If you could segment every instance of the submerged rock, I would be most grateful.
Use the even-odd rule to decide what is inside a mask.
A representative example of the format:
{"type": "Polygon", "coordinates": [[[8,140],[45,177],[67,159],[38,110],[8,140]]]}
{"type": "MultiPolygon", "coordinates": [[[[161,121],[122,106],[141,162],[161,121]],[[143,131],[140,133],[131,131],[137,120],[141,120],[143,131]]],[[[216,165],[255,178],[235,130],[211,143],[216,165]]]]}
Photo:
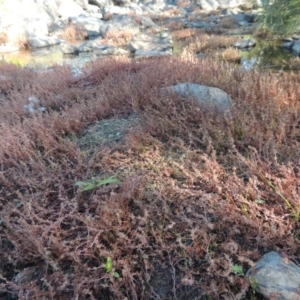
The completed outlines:
{"type": "Polygon", "coordinates": [[[61,49],[64,54],[78,54],[79,52],[78,46],[77,48],[76,46],[65,43],[63,43],[59,46],[61,46],[61,49]]]}
{"type": "Polygon", "coordinates": [[[249,269],[246,275],[251,285],[260,293],[267,299],[290,300],[300,300],[300,268],[294,263],[288,259],[282,257],[276,252],[272,251],[264,255],[253,267],[249,269]]]}

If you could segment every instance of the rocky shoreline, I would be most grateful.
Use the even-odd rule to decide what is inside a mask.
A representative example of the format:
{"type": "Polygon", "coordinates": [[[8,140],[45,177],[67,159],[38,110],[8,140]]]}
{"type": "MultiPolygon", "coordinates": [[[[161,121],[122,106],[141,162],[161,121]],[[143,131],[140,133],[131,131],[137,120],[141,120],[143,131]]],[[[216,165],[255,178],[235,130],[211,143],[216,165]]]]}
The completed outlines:
{"type": "Polygon", "coordinates": [[[208,1],[185,2],[179,1],[113,1],[109,0],[105,1],[70,0],[64,1],[13,1],[1,3],[0,34],[0,53],[5,53],[22,49],[35,49],[60,44],[62,53],[75,55],[81,52],[94,52],[95,58],[107,55],[132,55],[138,58],[173,54],[173,44],[169,29],[175,26],[185,28],[202,28],[206,30],[212,30],[228,23],[235,23],[245,29],[254,22],[255,12],[250,11],[254,6],[247,1],[216,1],[212,4],[208,1]],[[111,41],[121,37],[123,41],[122,45],[112,45],[111,41]],[[74,46],[69,40],[83,41],[80,45],[74,46]],[[221,12],[218,15],[212,12],[217,9],[221,12]],[[220,10],[223,4],[224,9],[220,10]],[[237,4],[241,8],[236,8],[237,4]]]}

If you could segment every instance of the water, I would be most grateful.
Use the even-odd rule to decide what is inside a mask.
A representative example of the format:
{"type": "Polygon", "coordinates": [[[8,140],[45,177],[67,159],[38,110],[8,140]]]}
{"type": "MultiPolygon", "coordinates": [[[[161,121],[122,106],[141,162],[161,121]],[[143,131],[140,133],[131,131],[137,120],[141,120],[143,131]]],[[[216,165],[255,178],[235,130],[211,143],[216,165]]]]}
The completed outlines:
{"type": "Polygon", "coordinates": [[[28,66],[37,69],[46,69],[52,66],[56,65],[60,65],[67,64],[71,65],[75,73],[80,71],[80,70],[85,64],[93,59],[93,52],[83,52],[78,55],[64,55],[60,49],[60,45],[55,45],[50,47],[38,48],[31,51],[29,50],[22,50],[14,52],[2,54],[2,60],[6,62],[18,65],[22,67],[28,66]]]}
{"type": "MultiPolygon", "coordinates": [[[[93,59],[93,52],[89,52],[79,53],[79,55],[64,55],[60,49],[60,45],[50,46],[52,47],[39,48],[32,51],[25,50],[4,54],[2,54],[2,59],[7,62],[19,65],[23,67],[26,66],[32,67],[38,69],[45,69],[54,65],[71,64],[74,72],[79,74],[81,69],[85,64],[93,59]]],[[[295,66],[295,58],[291,53],[284,51],[282,47],[283,42],[277,41],[267,41],[253,37],[257,42],[256,47],[250,49],[246,51],[242,51],[242,56],[243,56],[241,64],[244,69],[248,70],[256,66],[266,69],[281,70],[289,71],[289,70],[293,69],[293,63],[295,66]]],[[[242,37],[245,39],[253,38],[251,35],[246,35],[242,37]]],[[[80,45],[83,41],[77,42],[76,46],[80,45]]],[[[300,58],[298,63],[300,69],[300,58]]]]}
{"type": "Polygon", "coordinates": [[[295,58],[291,52],[284,51],[282,47],[283,42],[279,41],[268,41],[260,39],[250,36],[246,36],[243,38],[253,38],[257,43],[255,47],[243,52],[242,64],[245,69],[250,69],[255,66],[265,69],[281,70],[288,71],[293,69],[293,62],[295,58]]]}

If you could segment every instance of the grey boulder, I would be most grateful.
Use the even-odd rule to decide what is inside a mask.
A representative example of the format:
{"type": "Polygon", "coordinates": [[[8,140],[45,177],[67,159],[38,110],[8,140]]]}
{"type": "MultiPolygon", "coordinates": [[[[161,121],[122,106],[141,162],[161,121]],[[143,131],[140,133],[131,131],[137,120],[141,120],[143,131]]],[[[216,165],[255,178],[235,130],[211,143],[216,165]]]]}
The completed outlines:
{"type": "Polygon", "coordinates": [[[51,46],[56,44],[60,44],[62,42],[61,39],[58,38],[54,36],[42,36],[30,35],[28,39],[28,45],[32,48],[39,48],[51,46]]]}
{"type": "Polygon", "coordinates": [[[70,17],[69,20],[70,25],[72,25],[79,29],[87,31],[89,37],[90,36],[99,36],[100,34],[100,27],[105,24],[105,21],[99,19],[99,18],[83,15],[81,15],[77,17],[70,17]]]}
{"type": "Polygon", "coordinates": [[[103,37],[107,37],[110,34],[118,33],[122,31],[125,32],[135,33],[139,31],[139,24],[135,21],[133,17],[126,15],[113,15],[112,19],[108,21],[103,25],[100,28],[100,32],[103,37]]]}
{"type": "Polygon", "coordinates": [[[132,39],[129,45],[129,50],[133,52],[135,52],[139,50],[142,51],[153,51],[164,52],[168,51],[172,53],[173,45],[172,39],[169,33],[165,33],[158,35],[152,35],[144,33],[140,34],[136,34],[132,39]]]}
{"type": "Polygon", "coordinates": [[[246,275],[251,285],[260,293],[267,299],[290,300],[300,300],[300,268],[294,263],[288,259],[282,257],[276,252],[273,251],[266,254],[259,260],[256,263],[253,267],[249,269],[246,275]]]}
{"type": "Polygon", "coordinates": [[[109,45],[103,45],[94,50],[93,58],[100,58],[105,56],[114,55],[127,55],[129,54],[128,51],[121,48],[116,47],[109,45]]]}
{"type": "Polygon", "coordinates": [[[294,42],[292,46],[292,50],[293,54],[299,56],[300,54],[300,40],[299,40],[295,42],[294,42]]]}
{"type": "Polygon", "coordinates": [[[168,87],[162,89],[163,94],[170,93],[174,93],[182,96],[188,98],[193,98],[197,100],[199,104],[206,106],[213,106],[221,109],[224,111],[228,111],[231,106],[231,100],[228,94],[222,90],[218,88],[192,83],[182,83],[177,85],[168,87]]]}
{"type": "Polygon", "coordinates": [[[147,58],[161,56],[172,55],[172,50],[163,51],[151,50],[136,50],[134,58],[140,59],[138,58],[147,58]]]}

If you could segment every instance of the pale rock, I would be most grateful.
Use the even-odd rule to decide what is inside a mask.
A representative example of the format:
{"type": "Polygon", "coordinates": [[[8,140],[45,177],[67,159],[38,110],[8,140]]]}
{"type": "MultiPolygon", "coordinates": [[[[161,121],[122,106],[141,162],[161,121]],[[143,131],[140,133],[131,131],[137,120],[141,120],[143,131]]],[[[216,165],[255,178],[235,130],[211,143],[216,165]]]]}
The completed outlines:
{"type": "Polygon", "coordinates": [[[138,34],[133,37],[129,45],[129,47],[130,51],[135,52],[139,50],[148,51],[159,51],[163,52],[168,51],[172,51],[173,47],[173,44],[172,39],[169,33],[165,33],[158,35],[152,35],[144,33],[140,34],[138,34]]]}
{"type": "Polygon", "coordinates": [[[248,39],[244,40],[240,40],[234,43],[232,46],[236,48],[241,49],[253,47],[256,45],[256,41],[252,39],[248,39]]]}
{"type": "Polygon", "coordinates": [[[88,35],[91,36],[99,36],[100,34],[100,27],[104,25],[106,22],[98,18],[84,15],[81,15],[81,16],[69,18],[69,24],[74,26],[80,29],[87,31],[88,35]]]}
{"type": "Polygon", "coordinates": [[[60,44],[62,41],[62,40],[54,36],[42,36],[30,35],[27,41],[29,46],[33,48],[38,48],[51,46],[56,44],[60,44]]]}
{"type": "Polygon", "coordinates": [[[229,110],[232,104],[230,98],[227,93],[220,89],[215,87],[211,87],[193,83],[182,83],[177,85],[164,88],[161,91],[165,94],[170,93],[174,93],[182,96],[186,98],[192,98],[197,100],[200,105],[205,106],[213,106],[222,110],[225,112],[229,110]]]}
{"type": "Polygon", "coordinates": [[[126,15],[113,15],[113,17],[103,25],[100,28],[100,32],[103,37],[105,37],[110,34],[112,33],[121,32],[121,31],[126,32],[135,33],[139,31],[139,24],[135,21],[133,17],[126,15]]]}
{"type": "Polygon", "coordinates": [[[141,58],[148,58],[152,57],[163,56],[172,55],[172,50],[161,51],[155,50],[144,50],[140,49],[142,50],[136,50],[134,58],[138,59],[141,58]]]}

